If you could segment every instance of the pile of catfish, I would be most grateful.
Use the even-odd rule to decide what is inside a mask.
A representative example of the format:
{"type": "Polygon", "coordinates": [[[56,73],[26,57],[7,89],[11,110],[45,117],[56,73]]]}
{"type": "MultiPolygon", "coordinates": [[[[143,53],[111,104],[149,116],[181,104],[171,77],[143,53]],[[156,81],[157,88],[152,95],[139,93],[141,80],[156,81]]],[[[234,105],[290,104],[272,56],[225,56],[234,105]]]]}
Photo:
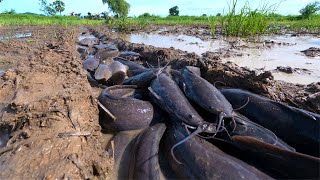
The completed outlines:
{"type": "Polygon", "coordinates": [[[143,66],[139,60],[140,54],[129,51],[119,52],[116,45],[112,44],[104,35],[96,34],[96,38],[86,38],[81,40],[78,50],[84,60],[83,67],[88,73],[88,79],[92,86],[97,86],[103,88],[98,98],[98,102],[100,113],[100,125],[104,131],[115,135],[108,148],[108,152],[114,157],[118,179],[250,179],[281,179],[285,178],[296,179],[319,179],[320,157],[319,153],[320,141],[320,115],[273,101],[267,98],[239,89],[219,89],[201,77],[200,68],[189,66],[179,69],[170,69],[170,62],[163,67],[143,66]]]}

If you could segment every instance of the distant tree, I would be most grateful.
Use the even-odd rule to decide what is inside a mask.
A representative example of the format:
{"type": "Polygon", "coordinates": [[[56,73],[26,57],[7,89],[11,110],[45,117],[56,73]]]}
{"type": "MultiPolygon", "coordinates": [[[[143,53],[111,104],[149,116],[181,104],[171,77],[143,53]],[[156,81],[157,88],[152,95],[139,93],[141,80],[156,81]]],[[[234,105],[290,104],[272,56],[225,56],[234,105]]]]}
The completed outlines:
{"type": "Polygon", "coordinates": [[[144,13],[140,15],[139,14],[138,18],[143,18],[149,17],[153,16],[149,13],[144,13]]]}
{"type": "Polygon", "coordinates": [[[121,17],[126,17],[128,14],[130,6],[131,5],[124,0],[102,0],[102,1],[105,5],[107,2],[109,10],[113,12],[116,15],[114,16],[121,17]]]}
{"type": "Polygon", "coordinates": [[[201,16],[205,17],[208,15],[204,14],[201,16]]]}
{"type": "Polygon", "coordinates": [[[221,16],[221,13],[217,13],[216,15],[217,17],[221,16]]]}
{"type": "Polygon", "coordinates": [[[178,6],[175,6],[169,9],[169,15],[172,16],[179,16],[179,10],[178,6]]]}
{"type": "Polygon", "coordinates": [[[55,10],[55,11],[60,13],[60,16],[61,14],[65,9],[65,3],[63,1],[59,0],[56,0],[51,4],[52,6],[55,10]]]}
{"type": "MultiPolygon", "coordinates": [[[[2,13],[0,14],[16,14],[16,11],[13,9],[9,10],[11,11],[7,10],[6,10],[2,13]]],[[[1,2],[1,1],[0,0],[0,2],[1,2]]]]}
{"type": "Polygon", "coordinates": [[[320,2],[318,1],[314,1],[316,2],[310,3],[300,10],[301,16],[303,18],[308,18],[312,15],[316,13],[316,12],[320,10],[320,2]]]}
{"type": "Polygon", "coordinates": [[[47,15],[54,15],[58,12],[59,12],[61,16],[61,14],[65,9],[65,3],[61,0],[56,0],[52,3],[49,4],[46,0],[40,0],[40,2],[39,3],[41,8],[39,9],[47,15]]]}
{"type": "Polygon", "coordinates": [[[56,11],[52,4],[47,4],[49,3],[45,0],[40,0],[40,1],[39,3],[41,8],[39,9],[43,12],[45,13],[43,14],[50,15],[55,15],[56,13],[56,11]]]}

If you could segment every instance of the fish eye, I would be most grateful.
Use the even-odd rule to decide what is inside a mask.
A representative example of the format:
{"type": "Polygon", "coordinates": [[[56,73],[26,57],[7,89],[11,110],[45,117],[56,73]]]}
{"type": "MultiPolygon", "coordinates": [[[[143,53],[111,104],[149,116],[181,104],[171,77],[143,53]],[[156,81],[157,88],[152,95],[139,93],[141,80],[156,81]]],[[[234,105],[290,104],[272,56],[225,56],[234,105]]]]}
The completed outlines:
{"type": "Polygon", "coordinates": [[[188,116],[189,119],[193,119],[194,117],[194,115],[190,114],[188,116]]]}

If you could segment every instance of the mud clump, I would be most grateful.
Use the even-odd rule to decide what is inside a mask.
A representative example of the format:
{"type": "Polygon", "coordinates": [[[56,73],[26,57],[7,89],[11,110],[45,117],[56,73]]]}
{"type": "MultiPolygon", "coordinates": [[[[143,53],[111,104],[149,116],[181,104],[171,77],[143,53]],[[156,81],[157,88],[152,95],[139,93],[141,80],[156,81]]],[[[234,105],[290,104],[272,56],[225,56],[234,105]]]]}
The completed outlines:
{"type": "Polygon", "coordinates": [[[18,58],[22,57],[15,67],[5,72],[0,87],[0,127],[11,127],[3,133],[8,139],[5,147],[0,148],[0,178],[5,179],[21,179],[25,178],[58,179],[66,178],[77,179],[109,179],[113,178],[112,160],[105,155],[103,148],[106,140],[100,131],[97,105],[92,96],[91,88],[86,78],[86,74],[82,68],[82,64],[79,56],[76,52],[76,37],[72,34],[79,34],[76,28],[50,27],[50,33],[54,32],[59,37],[47,37],[48,30],[32,28],[36,32],[32,38],[38,42],[29,44],[24,40],[16,39],[0,43],[0,52],[8,52],[0,54],[0,59],[14,57],[18,53],[18,58]],[[49,41],[53,46],[47,46],[49,41]]]}
{"type": "Polygon", "coordinates": [[[278,66],[276,70],[281,71],[279,72],[284,72],[290,74],[292,74],[294,70],[290,67],[289,66],[285,67],[278,66]]]}
{"type": "Polygon", "coordinates": [[[307,56],[312,57],[320,57],[320,48],[313,47],[309,47],[311,48],[301,51],[303,53],[307,56]]]}

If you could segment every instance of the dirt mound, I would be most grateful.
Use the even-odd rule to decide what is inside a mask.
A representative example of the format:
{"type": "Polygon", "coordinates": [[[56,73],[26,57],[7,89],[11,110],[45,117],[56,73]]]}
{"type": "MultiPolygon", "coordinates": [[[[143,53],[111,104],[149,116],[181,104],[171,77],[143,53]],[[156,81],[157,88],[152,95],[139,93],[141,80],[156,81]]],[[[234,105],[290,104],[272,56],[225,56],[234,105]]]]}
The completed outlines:
{"type": "Polygon", "coordinates": [[[100,178],[104,179],[113,177],[112,166],[112,160],[104,154],[104,145],[107,140],[101,133],[98,118],[98,109],[89,84],[79,56],[76,52],[75,44],[79,30],[74,28],[51,27],[50,29],[33,29],[33,37],[28,40],[24,39],[14,39],[4,42],[0,42],[0,59],[7,59],[11,62],[17,62],[16,68],[6,71],[2,79],[0,90],[0,114],[1,118],[0,125],[0,140],[7,144],[5,148],[0,148],[0,175],[1,179],[47,178],[53,179],[58,178],[87,179],[100,178]],[[56,36],[48,36],[49,32],[56,36]]]}

